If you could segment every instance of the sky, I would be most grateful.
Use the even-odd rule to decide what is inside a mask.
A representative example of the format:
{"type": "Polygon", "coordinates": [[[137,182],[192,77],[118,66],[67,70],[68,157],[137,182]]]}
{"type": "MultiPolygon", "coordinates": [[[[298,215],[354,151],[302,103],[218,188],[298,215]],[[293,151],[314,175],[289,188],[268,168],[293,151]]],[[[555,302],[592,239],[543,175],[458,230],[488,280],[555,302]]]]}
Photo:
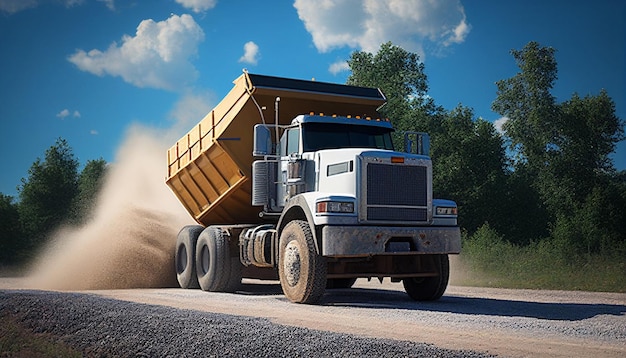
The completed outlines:
{"type": "MultiPolygon", "coordinates": [[[[218,0],[0,0],[0,150],[1,154],[0,193],[17,196],[17,187],[37,158],[43,158],[46,150],[59,138],[66,139],[82,166],[92,158],[115,162],[117,149],[123,141],[129,128],[136,124],[163,130],[178,126],[183,134],[211,110],[232,87],[232,81],[246,69],[251,73],[344,84],[349,74],[346,62],[353,51],[377,52],[381,44],[389,41],[419,55],[425,66],[431,97],[446,109],[452,109],[459,104],[473,108],[475,116],[500,124],[501,116],[489,109],[496,96],[496,81],[514,76],[519,71],[509,51],[523,48],[530,40],[555,48],[559,76],[552,93],[559,103],[570,99],[572,94],[597,95],[604,88],[615,103],[617,116],[626,121],[626,2],[618,0],[529,0],[523,1],[469,0],[298,0],[294,1],[218,0]]],[[[621,142],[613,158],[617,169],[626,170],[626,142],[621,142]]]]}

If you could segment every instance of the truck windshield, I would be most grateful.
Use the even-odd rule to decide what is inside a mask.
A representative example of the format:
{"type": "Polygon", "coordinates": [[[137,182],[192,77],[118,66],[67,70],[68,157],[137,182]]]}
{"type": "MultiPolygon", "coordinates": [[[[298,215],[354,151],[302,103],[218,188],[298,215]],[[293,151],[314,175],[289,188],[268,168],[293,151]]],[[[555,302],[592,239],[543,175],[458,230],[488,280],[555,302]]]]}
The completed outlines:
{"type": "Polygon", "coordinates": [[[325,149],[352,148],[372,148],[393,150],[393,146],[391,136],[391,129],[371,126],[366,126],[326,123],[305,123],[303,126],[303,151],[307,152],[325,149]]]}

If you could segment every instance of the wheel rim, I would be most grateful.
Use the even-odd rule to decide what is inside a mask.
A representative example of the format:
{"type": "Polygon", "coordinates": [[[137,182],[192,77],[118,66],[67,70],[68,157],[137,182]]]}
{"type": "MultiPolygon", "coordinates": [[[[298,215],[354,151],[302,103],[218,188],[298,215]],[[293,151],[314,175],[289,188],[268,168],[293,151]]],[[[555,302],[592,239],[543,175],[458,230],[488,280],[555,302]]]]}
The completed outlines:
{"type": "Polygon", "coordinates": [[[204,245],[201,250],[201,259],[202,273],[205,274],[209,271],[209,267],[210,261],[208,246],[204,245]]]}
{"type": "Polygon", "coordinates": [[[284,271],[284,275],[289,286],[293,287],[297,284],[300,278],[301,264],[300,251],[298,246],[295,241],[290,241],[285,248],[283,266],[284,271]]]}
{"type": "Polygon", "coordinates": [[[187,266],[188,259],[187,256],[186,248],[184,245],[180,245],[178,251],[177,269],[177,273],[179,274],[183,273],[187,266]]]}

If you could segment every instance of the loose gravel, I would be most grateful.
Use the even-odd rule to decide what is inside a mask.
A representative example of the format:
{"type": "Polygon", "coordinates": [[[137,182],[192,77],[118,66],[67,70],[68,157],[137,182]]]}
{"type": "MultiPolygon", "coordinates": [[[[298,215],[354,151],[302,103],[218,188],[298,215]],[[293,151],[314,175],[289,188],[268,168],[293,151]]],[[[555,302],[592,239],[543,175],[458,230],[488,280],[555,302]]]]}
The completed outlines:
{"type": "Polygon", "coordinates": [[[432,345],[397,340],[365,338],[358,336],[275,324],[265,319],[204,312],[120,301],[87,294],[24,290],[20,291],[0,291],[0,312],[2,316],[9,314],[16,318],[20,324],[36,333],[50,334],[80,351],[86,356],[107,357],[175,357],[188,356],[211,357],[399,357],[492,357],[481,353],[467,350],[457,351],[438,348],[432,345]]]}

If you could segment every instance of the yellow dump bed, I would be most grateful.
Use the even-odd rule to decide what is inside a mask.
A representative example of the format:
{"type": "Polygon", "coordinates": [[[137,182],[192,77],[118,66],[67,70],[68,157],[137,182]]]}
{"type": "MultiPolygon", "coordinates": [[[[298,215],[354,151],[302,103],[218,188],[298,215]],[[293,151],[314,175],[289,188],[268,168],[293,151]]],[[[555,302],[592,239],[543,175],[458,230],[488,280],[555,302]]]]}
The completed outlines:
{"type": "Polygon", "coordinates": [[[257,223],[260,219],[258,215],[262,208],[251,206],[251,175],[254,125],[262,122],[262,112],[267,124],[275,123],[274,105],[277,97],[280,97],[279,124],[290,124],[292,119],[301,114],[317,113],[377,117],[376,109],[385,102],[385,97],[378,89],[358,87],[311,81],[306,81],[244,73],[234,81],[234,87],[221,102],[167,152],[168,169],[166,183],[197,222],[204,225],[257,223]]]}

